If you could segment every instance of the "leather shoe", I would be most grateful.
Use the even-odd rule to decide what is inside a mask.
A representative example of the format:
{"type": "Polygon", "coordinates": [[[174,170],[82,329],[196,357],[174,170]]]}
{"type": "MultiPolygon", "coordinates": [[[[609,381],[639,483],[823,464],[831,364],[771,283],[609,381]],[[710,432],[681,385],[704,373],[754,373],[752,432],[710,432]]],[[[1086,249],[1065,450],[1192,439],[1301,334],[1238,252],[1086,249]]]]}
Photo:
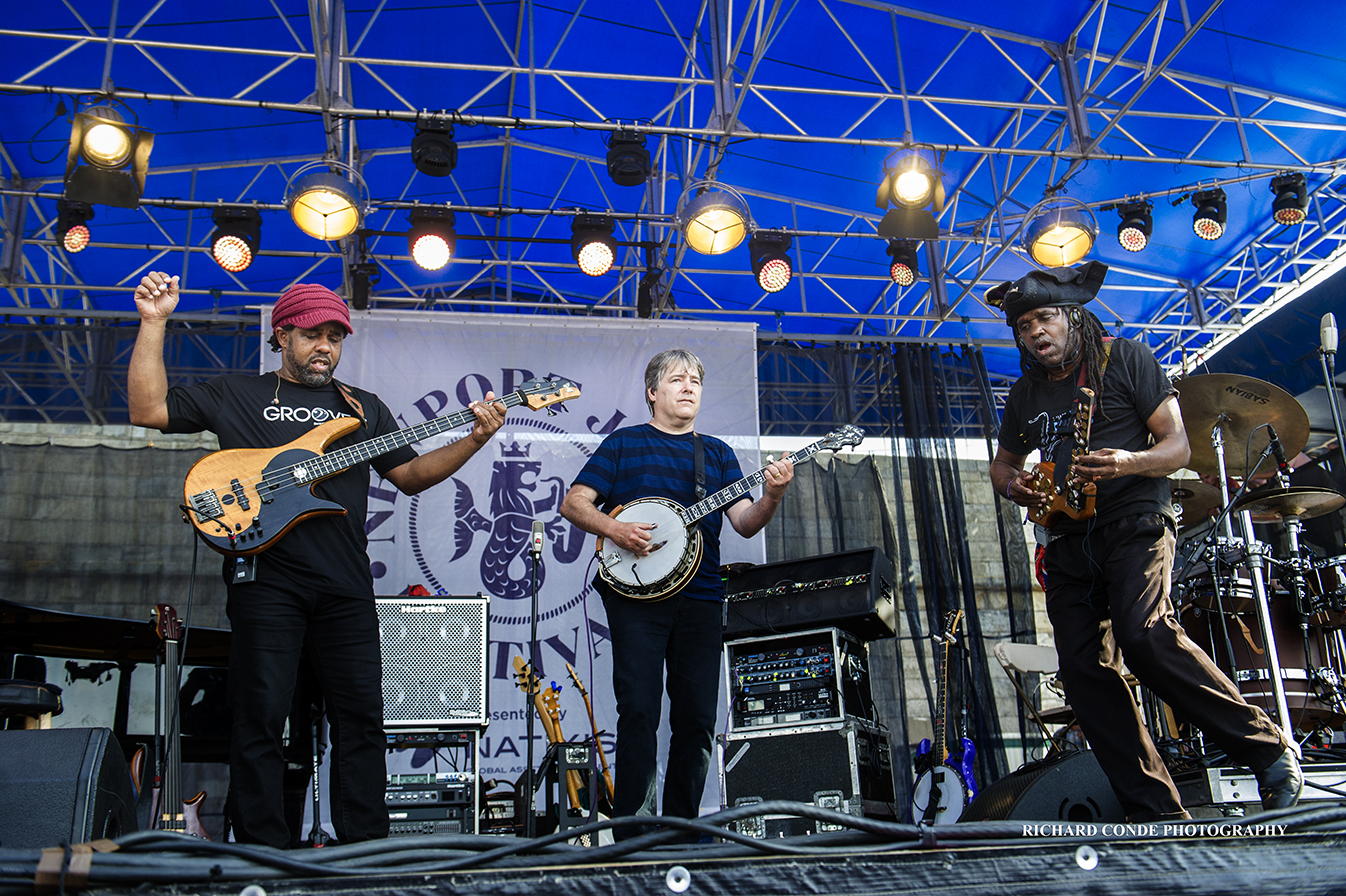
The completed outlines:
{"type": "Polygon", "coordinates": [[[1291,808],[1297,804],[1303,787],[1303,777],[1299,761],[1293,750],[1287,748],[1275,762],[1255,775],[1264,810],[1291,808]]]}

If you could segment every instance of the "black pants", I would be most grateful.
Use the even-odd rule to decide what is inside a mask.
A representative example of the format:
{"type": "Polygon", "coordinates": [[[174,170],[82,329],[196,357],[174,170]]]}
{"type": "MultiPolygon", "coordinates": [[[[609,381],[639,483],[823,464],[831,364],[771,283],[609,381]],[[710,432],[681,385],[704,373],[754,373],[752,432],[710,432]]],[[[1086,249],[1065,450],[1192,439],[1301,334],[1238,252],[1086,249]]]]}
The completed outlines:
{"type": "MultiPolygon", "coordinates": [[[[656,814],[657,736],[660,721],[665,662],[667,666],[667,692],[670,703],[670,748],[663,793],[662,815],[696,819],[709,767],[718,703],[723,611],[720,602],[677,596],[654,602],[633,600],[615,595],[604,599],[611,634],[613,654],[613,683],[618,712],[614,812],[619,817],[656,814]]],[[[620,838],[636,835],[637,831],[618,829],[614,835],[620,838]]]]}
{"type": "Polygon", "coordinates": [[[229,672],[229,697],[232,719],[229,812],[237,841],[284,848],[291,840],[283,809],[283,731],[291,706],[300,654],[306,648],[324,696],[332,743],[329,801],[337,839],[343,843],[386,837],[390,826],[385,803],[386,768],[378,621],[374,600],[303,591],[284,581],[271,581],[229,586],[227,611],[232,627],[229,672]]]}
{"type": "Polygon", "coordinates": [[[1177,791],[1155,748],[1120,669],[1123,661],[1137,679],[1187,721],[1197,726],[1234,760],[1259,772],[1274,762],[1285,748],[1279,730],[1261,709],[1247,704],[1231,682],[1184,632],[1175,617],[1169,594],[1175,538],[1165,518],[1158,514],[1145,514],[1119,519],[1084,534],[1063,536],[1050,542],[1045,553],[1047,610],[1053,626],[1062,679],[1070,705],[1127,815],[1163,815],[1182,812],[1177,791]]]}

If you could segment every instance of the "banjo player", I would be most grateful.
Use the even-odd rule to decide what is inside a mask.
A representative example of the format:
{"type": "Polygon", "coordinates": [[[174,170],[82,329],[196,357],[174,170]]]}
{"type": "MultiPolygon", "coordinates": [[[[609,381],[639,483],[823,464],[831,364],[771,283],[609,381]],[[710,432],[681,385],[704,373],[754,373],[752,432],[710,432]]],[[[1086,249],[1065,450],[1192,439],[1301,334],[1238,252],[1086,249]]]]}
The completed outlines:
{"type": "MultiPolygon", "coordinates": [[[[613,686],[617,704],[617,745],[620,750],[614,804],[615,817],[656,815],[657,737],[666,664],[671,736],[661,814],[681,818],[697,818],[710,760],[718,701],[724,589],[719,574],[720,517],[718,512],[697,520],[703,547],[696,570],[680,590],[656,600],[632,600],[598,577],[593,581],[606,606],[613,651],[613,686]]],[[[732,450],[724,441],[694,432],[702,395],[703,365],[692,352],[674,348],[653,356],[645,370],[646,401],[652,416],[648,423],[616,430],[605,439],[575,479],[562,504],[561,514],[575,525],[642,559],[678,549],[687,540],[675,523],[616,519],[608,512],[637,499],[657,497],[686,506],[744,477],[732,450]]],[[[752,537],[771,520],[793,476],[793,462],[785,456],[764,469],[763,497],[755,502],[748,493],[722,509],[734,529],[743,537],[752,537]]],[[[647,831],[617,828],[615,839],[631,838],[647,831]]]]}

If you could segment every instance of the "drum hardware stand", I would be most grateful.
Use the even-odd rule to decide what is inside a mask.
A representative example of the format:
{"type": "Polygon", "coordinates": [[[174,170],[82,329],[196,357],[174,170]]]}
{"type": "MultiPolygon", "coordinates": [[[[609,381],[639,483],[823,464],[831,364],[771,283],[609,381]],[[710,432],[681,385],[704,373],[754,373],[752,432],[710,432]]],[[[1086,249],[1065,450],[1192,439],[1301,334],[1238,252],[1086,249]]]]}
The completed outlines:
{"type": "MultiPolygon", "coordinates": [[[[1287,743],[1296,744],[1271,620],[1268,596],[1263,574],[1267,548],[1254,538],[1250,511],[1245,510],[1240,513],[1245,542],[1248,549],[1248,564],[1253,586],[1254,597],[1263,646],[1267,660],[1278,718],[1287,743]]],[[[1228,498],[1225,484],[1228,480],[1224,449],[1223,427],[1228,417],[1222,413],[1211,428],[1211,442],[1216,454],[1222,499],[1226,502],[1222,510],[1222,518],[1227,537],[1233,542],[1234,538],[1231,516],[1235,501],[1228,498]]],[[[1245,474],[1239,493],[1245,491],[1251,477],[1245,474]]],[[[1269,443],[1257,465],[1270,456],[1271,448],[1269,443]]]]}

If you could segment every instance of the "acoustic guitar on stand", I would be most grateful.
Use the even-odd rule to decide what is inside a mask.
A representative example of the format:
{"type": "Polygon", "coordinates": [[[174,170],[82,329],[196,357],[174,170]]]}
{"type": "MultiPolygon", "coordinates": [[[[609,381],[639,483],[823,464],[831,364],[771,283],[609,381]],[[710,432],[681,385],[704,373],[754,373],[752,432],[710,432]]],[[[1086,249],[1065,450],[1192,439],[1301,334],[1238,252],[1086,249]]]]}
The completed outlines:
{"type": "MultiPolygon", "coordinates": [[[[346,514],[342,505],[316,497],[312,490],[315,484],[360,463],[470,423],[477,419],[469,408],[328,453],[328,445],[362,425],[359,417],[337,417],[285,445],[269,449],[231,449],[214,452],[198,460],[189,471],[184,486],[184,517],[211,548],[227,556],[240,557],[262,553],[299,522],[313,516],[346,514]]],[[[522,405],[555,413],[551,406],[580,396],[579,389],[567,380],[552,378],[532,378],[516,390],[494,400],[510,407],[522,405]]]]}
{"type": "Polygon", "coordinates": [[[1067,517],[1074,520],[1088,519],[1095,514],[1096,483],[1089,482],[1078,485],[1074,483],[1078,458],[1088,453],[1092,419],[1095,405],[1095,393],[1087,388],[1079,387],[1076,400],[1076,411],[1072,435],[1074,444],[1063,490],[1057,491],[1055,479],[1055,462],[1042,462],[1034,465],[1029,485],[1033,490],[1048,497],[1048,504],[1028,509],[1028,516],[1034,523],[1049,528],[1067,517]]]}
{"type": "MultiPolygon", "coordinates": [[[[707,497],[688,509],[671,500],[659,497],[640,498],[614,509],[609,515],[621,522],[654,523],[654,540],[647,555],[639,556],[599,537],[596,548],[600,577],[616,591],[633,599],[660,600],[678,591],[694,576],[702,558],[703,544],[697,521],[740,499],[765,480],[765,467],[707,497]]],[[[797,463],[824,450],[835,451],[860,444],[864,437],[864,430],[851,424],[835,429],[824,438],[788,455],[797,463]]]]}

